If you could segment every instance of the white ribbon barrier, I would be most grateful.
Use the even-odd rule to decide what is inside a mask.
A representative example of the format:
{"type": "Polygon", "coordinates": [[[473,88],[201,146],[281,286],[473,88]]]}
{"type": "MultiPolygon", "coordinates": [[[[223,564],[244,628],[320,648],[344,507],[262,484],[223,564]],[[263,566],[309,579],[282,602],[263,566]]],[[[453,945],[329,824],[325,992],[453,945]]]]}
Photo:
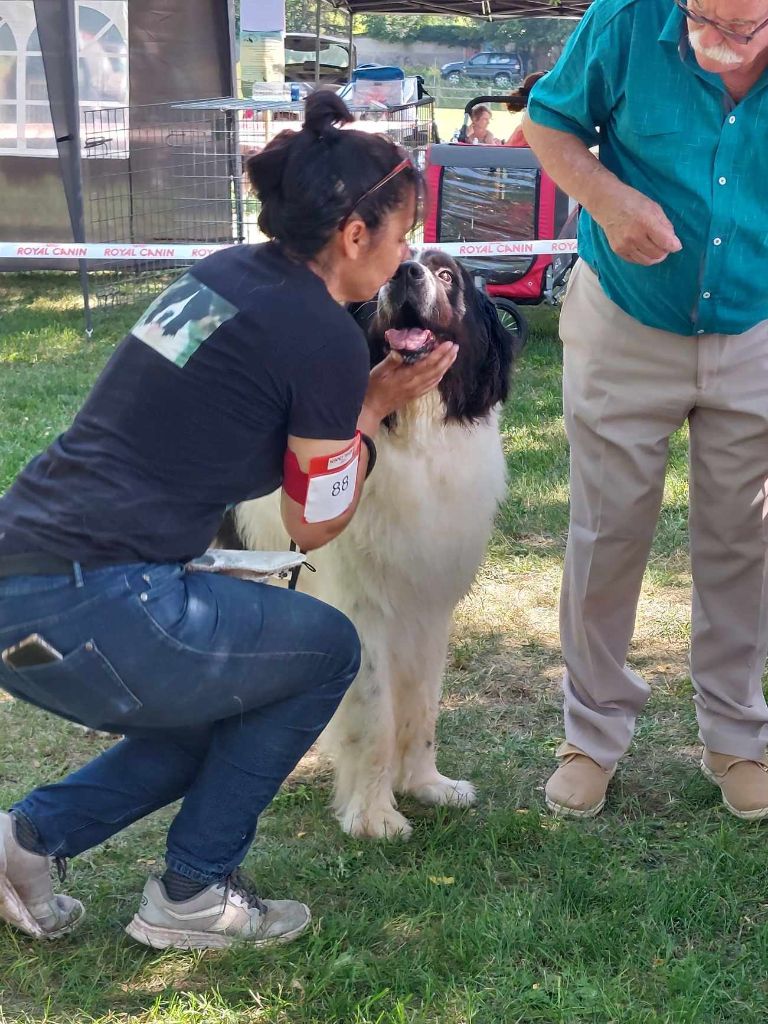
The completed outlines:
{"type": "MultiPolygon", "coordinates": [[[[230,246],[225,244],[139,244],[117,243],[0,242],[0,259],[81,259],[113,262],[151,260],[192,261],[201,259],[230,246]]],[[[411,247],[416,250],[436,249],[456,257],[475,257],[532,256],[577,253],[577,239],[556,239],[552,240],[502,240],[498,241],[421,243],[411,247]]]]}

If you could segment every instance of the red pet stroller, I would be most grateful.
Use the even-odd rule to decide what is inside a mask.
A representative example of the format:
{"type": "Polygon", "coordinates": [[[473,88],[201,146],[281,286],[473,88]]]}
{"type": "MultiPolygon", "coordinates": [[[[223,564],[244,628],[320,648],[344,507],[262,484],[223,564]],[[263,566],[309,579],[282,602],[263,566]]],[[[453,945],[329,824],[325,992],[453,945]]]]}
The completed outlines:
{"type": "MultiPolygon", "coordinates": [[[[542,170],[530,148],[477,145],[457,143],[432,145],[427,151],[427,178],[431,195],[430,209],[424,228],[424,243],[470,242],[574,238],[576,234],[576,212],[568,198],[542,170]]],[[[519,307],[523,304],[556,303],[564,289],[575,255],[570,253],[561,255],[522,255],[490,257],[461,257],[461,261],[480,281],[497,307],[500,317],[508,329],[526,336],[527,323],[519,307]]],[[[505,102],[507,97],[478,97],[467,104],[465,115],[478,103],[505,102]]]]}

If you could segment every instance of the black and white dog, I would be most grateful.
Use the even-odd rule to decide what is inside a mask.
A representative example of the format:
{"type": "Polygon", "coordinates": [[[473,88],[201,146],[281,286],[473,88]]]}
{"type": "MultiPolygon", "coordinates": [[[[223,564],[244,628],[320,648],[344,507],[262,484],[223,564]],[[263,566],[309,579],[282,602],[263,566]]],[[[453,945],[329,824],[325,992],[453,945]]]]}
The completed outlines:
{"type": "MultiPolygon", "coordinates": [[[[343,610],[358,627],[363,647],[362,670],[321,739],[321,749],[330,755],[335,767],[334,808],[344,831],[358,836],[389,837],[409,834],[411,825],[397,809],[395,794],[409,793],[426,804],[469,805],[476,799],[472,783],[447,778],[436,769],[435,732],[444,668],[454,608],[471,587],[488,543],[497,506],[505,495],[505,465],[498,428],[498,408],[507,396],[508,380],[515,353],[513,337],[502,327],[492,303],[475,288],[469,273],[447,255],[433,249],[403,264],[375,301],[353,311],[367,335],[373,366],[395,347],[408,359],[446,338],[460,344],[458,358],[436,390],[394,415],[378,439],[379,457],[353,521],[335,541],[310,555],[318,573],[302,572],[299,587],[343,610]]],[[[289,546],[279,513],[278,494],[238,506],[232,524],[245,547],[275,551],[289,546]]]]}

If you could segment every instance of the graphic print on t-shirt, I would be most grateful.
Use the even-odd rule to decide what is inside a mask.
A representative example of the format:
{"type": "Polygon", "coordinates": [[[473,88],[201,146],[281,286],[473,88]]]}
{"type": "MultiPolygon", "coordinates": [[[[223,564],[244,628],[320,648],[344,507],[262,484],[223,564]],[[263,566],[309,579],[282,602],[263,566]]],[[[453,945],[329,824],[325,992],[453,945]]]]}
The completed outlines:
{"type": "Polygon", "coordinates": [[[153,348],[178,366],[183,367],[200,346],[224,323],[238,313],[238,308],[194,277],[191,273],[187,273],[172,284],[152,303],[129,333],[153,348]]]}

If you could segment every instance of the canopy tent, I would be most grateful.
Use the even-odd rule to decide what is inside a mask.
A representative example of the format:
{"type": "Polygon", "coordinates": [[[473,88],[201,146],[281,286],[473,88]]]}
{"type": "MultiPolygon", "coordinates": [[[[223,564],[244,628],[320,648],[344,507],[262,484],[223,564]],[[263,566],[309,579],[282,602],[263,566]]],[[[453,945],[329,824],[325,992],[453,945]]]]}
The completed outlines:
{"type": "Polygon", "coordinates": [[[428,14],[469,16],[487,20],[504,17],[581,17],[592,0],[562,0],[558,3],[547,0],[328,0],[335,8],[347,11],[350,15],[361,14],[428,14]]]}
{"type": "MultiPolygon", "coordinates": [[[[81,110],[92,97],[79,95],[78,65],[82,76],[83,58],[78,59],[78,35],[84,11],[102,11],[111,5],[101,0],[5,0],[0,6],[0,30],[14,37],[13,11],[17,12],[23,32],[15,31],[20,81],[18,99],[11,105],[18,110],[19,142],[0,139],[0,192],[7,198],[0,213],[0,233],[20,240],[85,241],[82,148],[80,136],[81,110]],[[33,36],[44,68],[53,132],[48,148],[30,135],[25,141],[25,135],[40,119],[32,115],[41,101],[38,84],[27,81],[35,62],[33,36]],[[29,33],[29,19],[34,9],[33,34],[29,33]]],[[[131,109],[150,110],[142,105],[235,94],[234,0],[152,0],[133,0],[119,4],[111,0],[112,6],[125,8],[127,23],[124,42],[131,109]]],[[[317,0],[318,28],[322,2],[349,13],[350,33],[355,14],[371,13],[466,15],[487,20],[514,17],[581,17],[591,0],[453,0],[317,0]]],[[[60,263],[50,264],[44,258],[30,262],[3,261],[2,270],[64,265],[60,263]]],[[[144,113],[133,114],[133,126],[140,131],[144,113]]],[[[98,181],[89,185],[89,195],[98,193],[98,181]]],[[[85,263],[79,264],[86,294],[85,263]]]]}
{"type": "MultiPolygon", "coordinates": [[[[233,94],[235,67],[234,44],[234,0],[122,0],[4,0],[0,5],[0,33],[18,71],[6,110],[15,111],[16,123],[0,127],[16,128],[16,137],[0,136],[0,191],[5,201],[0,206],[0,236],[22,241],[80,241],[84,239],[83,181],[83,149],[80,136],[82,110],[93,106],[93,77],[89,78],[91,55],[97,53],[102,67],[119,66],[113,77],[119,80],[125,96],[120,102],[136,110],[132,123],[139,132],[144,118],[151,116],[147,105],[233,94]],[[95,23],[102,22],[103,47],[93,37],[95,23]],[[45,80],[38,78],[37,65],[41,60],[45,80]],[[46,135],[44,122],[50,105],[50,120],[46,135]],[[123,18],[106,16],[121,9],[123,18]]],[[[1,270],[27,269],[65,265],[41,260],[1,261],[1,270]]],[[[120,161],[114,160],[112,172],[121,172],[120,161]]]]}
{"type": "MultiPolygon", "coordinates": [[[[0,234],[23,240],[79,240],[83,239],[82,150],[79,139],[80,111],[92,97],[78,95],[78,24],[87,10],[123,6],[128,14],[124,45],[131,107],[152,103],[189,100],[205,96],[234,95],[234,0],[131,0],[130,4],[101,3],[96,0],[5,0],[0,5],[0,31],[16,30],[17,64],[28,77],[34,60],[28,20],[21,19],[14,27],[13,12],[34,9],[39,48],[46,79],[45,85],[21,81],[17,102],[20,139],[16,150],[0,141],[0,192],[7,198],[0,215],[0,234]],[[42,86],[51,106],[53,152],[42,153],[38,140],[23,142],[24,131],[40,119],[35,113],[42,86]],[[58,149],[58,161],[51,159],[58,149]]],[[[465,0],[317,0],[318,13],[324,1],[352,16],[364,12],[461,14],[484,18],[506,17],[581,16],[590,0],[465,0]]]]}

